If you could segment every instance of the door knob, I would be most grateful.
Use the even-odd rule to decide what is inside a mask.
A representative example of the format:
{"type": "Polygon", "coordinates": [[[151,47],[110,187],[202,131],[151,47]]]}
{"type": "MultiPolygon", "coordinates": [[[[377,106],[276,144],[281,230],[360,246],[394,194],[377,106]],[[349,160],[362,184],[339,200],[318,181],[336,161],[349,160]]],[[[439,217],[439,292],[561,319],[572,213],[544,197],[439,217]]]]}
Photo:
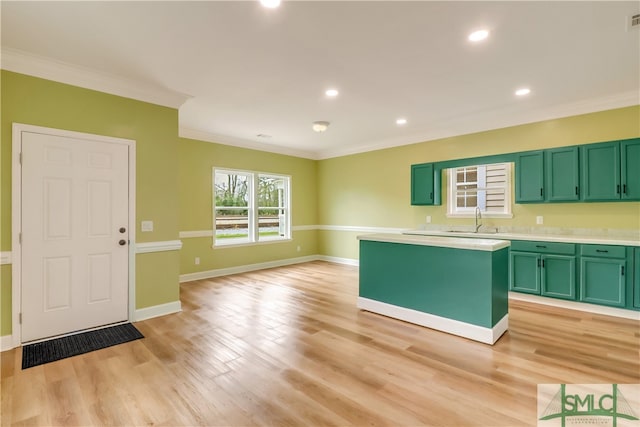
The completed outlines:
{"type": "Polygon", "coordinates": [[[121,227],[120,229],[119,227],[119,231],[120,233],[124,233],[126,232],[126,228],[125,227],[121,227]]]}
{"type": "Polygon", "coordinates": [[[124,246],[126,244],[126,240],[123,239],[119,241],[119,245],[122,246],[124,246]]]}

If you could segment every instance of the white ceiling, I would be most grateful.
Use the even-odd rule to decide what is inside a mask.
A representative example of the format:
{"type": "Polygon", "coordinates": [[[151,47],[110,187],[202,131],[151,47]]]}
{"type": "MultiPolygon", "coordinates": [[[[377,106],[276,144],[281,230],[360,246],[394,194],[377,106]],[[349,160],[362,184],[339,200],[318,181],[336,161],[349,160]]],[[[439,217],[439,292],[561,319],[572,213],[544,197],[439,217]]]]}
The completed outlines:
{"type": "Polygon", "coordinates": [[[3,68],[21,71],[38,68],[42,77],[53,69],[64,70],[82,86],[90,87],[99,78],[141,100],[168,99],[180,106],[180,135],[314,158],[323,158],[604,109],[640,104],[640,29],[627,30],[627,17],[640,12],[640,2],[554,2],[312,1],[286,1],[276,10],[264,9],[257,1],[27,2],[1,1],[3,68]],[[467,40],[468,33],[483,27],[492,32],[486,41],[475,45],[467,40]],[[332,123],[325,133],[314,133],[310,124],[319,119],[332,123]],[[519,99],[513,92],[524,85],[532,89],[531,95],[519,99]],[[337,87],[341,94],[335,99],[326,98],[324,90],[337,87]],[[409,122],[401,127],[394,122],[404,116],[409,122]],[[272,135],[269,139],[259,138],[258,134],[272,135]],[[155,91],[159,97],[146,96],[155,91]]]}

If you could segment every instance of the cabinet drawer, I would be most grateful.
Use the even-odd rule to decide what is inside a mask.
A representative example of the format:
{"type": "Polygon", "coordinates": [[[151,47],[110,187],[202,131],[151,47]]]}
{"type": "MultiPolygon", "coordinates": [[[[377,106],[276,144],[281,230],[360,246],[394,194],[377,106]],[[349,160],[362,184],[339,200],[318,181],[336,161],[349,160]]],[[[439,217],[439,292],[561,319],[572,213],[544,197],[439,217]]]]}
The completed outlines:
{"type": "Polygon", "coordinates": [[[535,252],[540,253],[549,253],[571,255],[575,255],[576,251],[576,245],[572,243],[543,242],[527,241],[514,241],[511,242],[511,250],[514,251],[535,252]]]}
{"type": "Polygon", "coordinates": [[[607,258],[625,258],[626,249],[624,246],[604,245],[581,245],[580,254],[584,256],[607,258]]]}

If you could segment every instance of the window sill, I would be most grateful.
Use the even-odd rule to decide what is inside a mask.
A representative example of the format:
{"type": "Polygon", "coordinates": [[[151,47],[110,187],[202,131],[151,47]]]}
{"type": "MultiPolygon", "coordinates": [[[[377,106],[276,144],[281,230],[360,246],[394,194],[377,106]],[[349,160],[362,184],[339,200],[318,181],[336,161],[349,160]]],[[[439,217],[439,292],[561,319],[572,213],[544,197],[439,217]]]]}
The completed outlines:
{"type": "Polygon", "coordinates": [[[249,242],[245,241],[239,242],[227,242],[221,243],[217,242],[212,245],[212,249],[221,249],[233,247],[237,247],[256,246],[272,244],[277,243],[282,243],[291,242],[294,240],[291,238],[275,238],[273,239],[267,239],[255,242],[249,242]]]}
{"type": "MultiPolygon", "coordinates": [[[[486,218],[512,218],[515,216],[511,213],[481,213],[481,219],[486,218]]],[[[447,213],[446,216],[448,218],[475,218],[475,213],[447,213]]]]}

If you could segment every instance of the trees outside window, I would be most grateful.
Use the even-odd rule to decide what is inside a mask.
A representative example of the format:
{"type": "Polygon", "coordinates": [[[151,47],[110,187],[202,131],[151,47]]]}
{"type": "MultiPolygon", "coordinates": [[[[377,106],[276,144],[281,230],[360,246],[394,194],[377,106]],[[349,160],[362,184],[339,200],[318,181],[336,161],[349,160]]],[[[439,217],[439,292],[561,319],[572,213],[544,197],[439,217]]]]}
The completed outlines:
{"type": "Polygon", "coordinates": [[[230,170],[214,168],[214,195],[214,246],[222,245],[239,244],[288,239],[291,238],[290,203],[290,184],[291,178],[288,176],[247,171],[230,170]]]}

